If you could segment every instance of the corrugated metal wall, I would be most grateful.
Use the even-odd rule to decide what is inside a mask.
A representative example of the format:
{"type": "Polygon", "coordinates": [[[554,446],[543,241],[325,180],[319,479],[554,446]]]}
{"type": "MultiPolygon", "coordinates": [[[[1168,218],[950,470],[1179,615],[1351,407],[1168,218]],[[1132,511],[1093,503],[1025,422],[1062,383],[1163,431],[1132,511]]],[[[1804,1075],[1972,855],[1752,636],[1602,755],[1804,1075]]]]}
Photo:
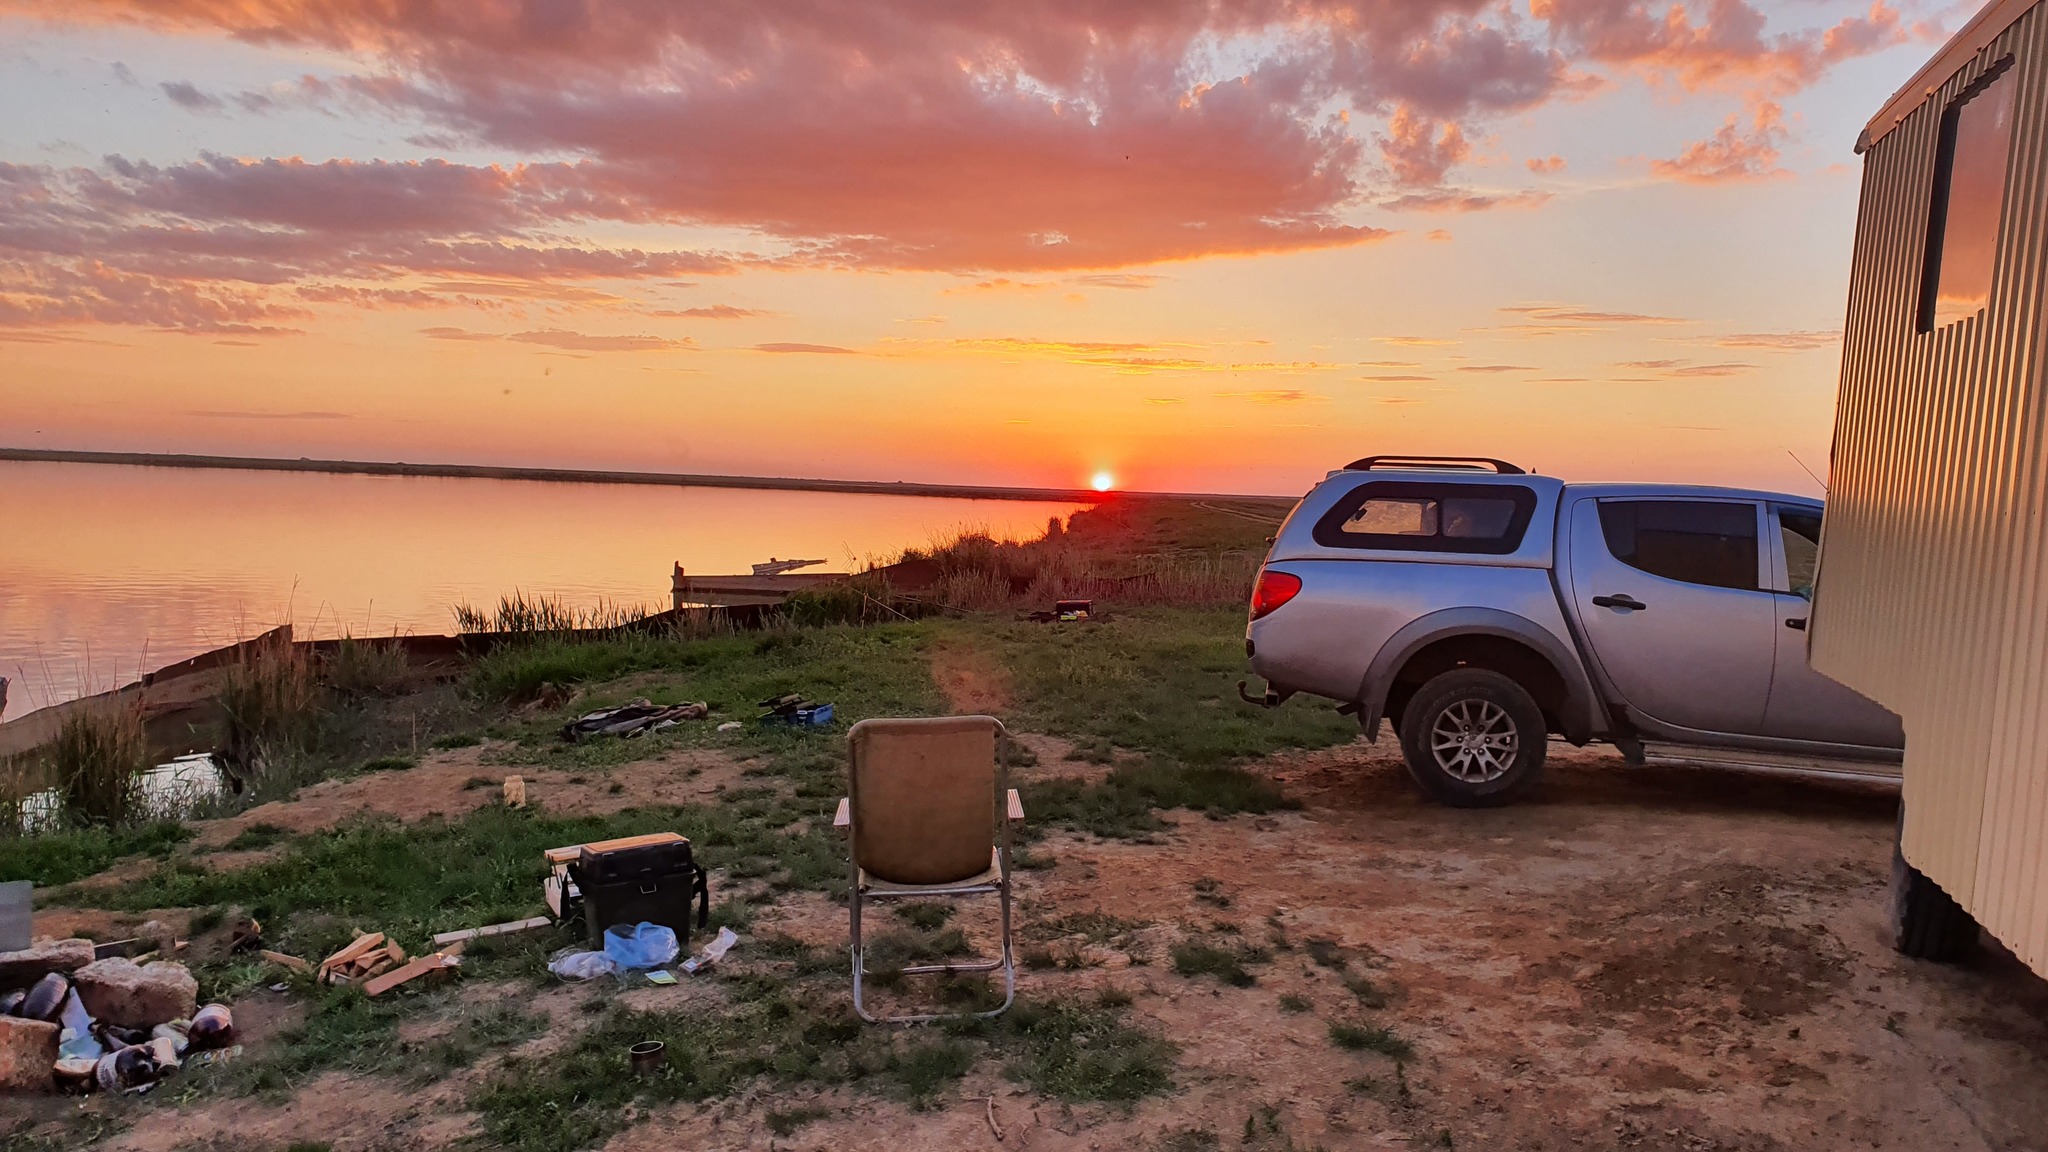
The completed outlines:
{"type": "Polygon", "coordinates": [[[1811,638],[1813,666],[1901,713],[1907,730],[1905,854],[2037,971],[2048,973],[2048,591],[2048,529],[2044,529],[2043,294],[2048,253],[2048,6],[2036,5],[1866,153],[1819,587],[1811,638]],[[1948,104],[1987,69],[2009,55],[2018,87],[2003,225],[1991,304],[1981,315],[1926,334],[1916,330],[1941,119],[1948,104]]]}

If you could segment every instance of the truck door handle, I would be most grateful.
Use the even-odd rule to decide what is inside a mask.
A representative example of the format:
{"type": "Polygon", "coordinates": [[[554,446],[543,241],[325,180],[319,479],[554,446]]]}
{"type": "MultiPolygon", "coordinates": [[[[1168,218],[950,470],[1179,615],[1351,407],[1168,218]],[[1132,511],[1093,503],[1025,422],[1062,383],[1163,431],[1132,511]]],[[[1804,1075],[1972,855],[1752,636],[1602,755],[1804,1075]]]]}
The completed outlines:
{"type": "Polygon", "coordinates": [[[1802,631],[1806,630],[1808,622],[1806,618],[1790,618],[1785,621],[1785,627],[1792,629],[1802,631]]]}
{"type": "Polygon", "coordinates": [[[1625,594],[1618,594],[1611,596],[1594,596],[1590,602],[1596,607],[1615,608],[1634,610],[1644,610],[1648,606],[1625,594]]]}

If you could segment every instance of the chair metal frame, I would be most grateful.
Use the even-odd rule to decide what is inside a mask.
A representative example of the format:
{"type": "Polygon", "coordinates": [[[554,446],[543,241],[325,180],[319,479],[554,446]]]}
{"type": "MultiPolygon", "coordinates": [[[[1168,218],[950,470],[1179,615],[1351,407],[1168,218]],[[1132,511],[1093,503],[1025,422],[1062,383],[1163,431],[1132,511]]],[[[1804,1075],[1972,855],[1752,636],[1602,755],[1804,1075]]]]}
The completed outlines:
{"type": "MultiPolygon", "coordinates": [[[[998,719],[995,723],[996,751],[994,767],[997,793],[1004,797],[1005,810],[994,831],[991,869],[970,881],[994,874],[994,879],[978,883],[906,885],[868,879],[860,866],[857,845],[859,832],[851,817],[851,797],[841,797],[833,825],[847,836],[849,868],[850,946],[854,1008],[863,1021],[879,1024],[912,1024],[954,1019],[988,1018],[1000,1015],[1014,1003],[1016,992],[1016,968],[1013,929],[1012,825],[1024,819],[1019,792],[1010,786],[1002,749],[1010,734],[998,719]],[[932,1013],[880,1016],[870,1013],[864,1003],[864,979],[877,974],[866,970],[863,937],[863,903],[871,901],[968,897],[991,894],[999,897],[1001,925],[1000,954],[995,959],[962,963],[922,964],[894,970],[894,974],[908,975],[1003,972],[1005,991],[1003,1002],[993,1009],[978,1012],[932,1013]]],[[[848,769],[852,772],[850,743],[848,769]]]]}

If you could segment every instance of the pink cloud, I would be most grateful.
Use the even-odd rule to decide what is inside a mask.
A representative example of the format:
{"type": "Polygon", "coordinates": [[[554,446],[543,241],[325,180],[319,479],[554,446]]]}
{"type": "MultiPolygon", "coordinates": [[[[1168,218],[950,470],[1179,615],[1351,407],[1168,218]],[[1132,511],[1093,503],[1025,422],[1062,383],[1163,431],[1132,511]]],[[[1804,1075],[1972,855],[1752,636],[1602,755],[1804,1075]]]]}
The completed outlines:
{"type": "Polygon", "coordinates": [[[837,346],[811,343],[791,342],[770,342],[753,345],[751,350],[769,353],[847,355],[856,354],[854,349],[837,346]]]}
{"type": "Polygon", "coordinates": [[[1742,125],[1740,116],[1732,113],[1713,137],[1690,144],[1676,158],[1652,160],[1652,172],[1666,179],[1691,183],[1710,184],[1765,179],[1789,174],[1778,166],[1779,146],[1786,134],[1779,104],[1763,99],[1753,106],[1747,128],[1742,125]]]}
{"type": "Polygon", "coordinates": [[[674,310],[654,310],[649,312],[651,316],[670,318],[732,320],[765,317],[775,314],[766,310],[745,308],[722,304],[674,310]]]}

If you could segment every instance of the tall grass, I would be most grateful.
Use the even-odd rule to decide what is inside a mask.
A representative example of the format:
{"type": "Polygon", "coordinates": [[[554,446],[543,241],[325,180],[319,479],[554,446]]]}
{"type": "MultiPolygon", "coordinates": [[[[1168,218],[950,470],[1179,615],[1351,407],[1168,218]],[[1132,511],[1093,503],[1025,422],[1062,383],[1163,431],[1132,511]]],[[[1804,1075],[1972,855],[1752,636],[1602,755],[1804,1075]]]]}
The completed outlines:
{"type": "Polygon", "coordinates": [[[585,607],[570,605],[557,596],[530,595],[517,591],[500,598],[494,609],[485,610],[466,603],[458,603],[453,610],[458,630],[461,634],[508,633],[542,635],[624,627],[640,622],[655,614],[655,610],[643,605],[620,604],[601,598],[593,605],[585,607]]]}
{"type": "Polygon", "coordinates": [[[222,752],[230,770],[246,781],[259,782],[310,747],[317,733],[321,701],[312,663],[303,647],[290,644],[261,646],[226,668],[216,700],[226,719],[222,752]]]}
{"type": "Polygon", "coordinates": [[[1057,599],[1101,599],[1125,605],[1238,606],[1246,602],[1263,556],[1249,550],[1183,553],[1171,551],[1121,553],[1074,545],[1066,533],[1047,535],[1025,543],[997,541],[981,533],[967,533],[903,555],[906,562],[926,562],[938,573],[928,588],[898,595],[899,599],[973,612],[998,611],[1024,606],[1048,607],[1057,599]]]}
{"type": "Polygon", "coordinates": [[[318,658],[318,679],[339,695],[350,698],[396,695],[410,686],[410,664],[406,652],[396,640],[359,640],[344,634],[333,647],[318,658]]]}
{"type": "Polygon", "coordinates": [[[152,765],[140,710],[132,704],[109,702],[92,704],[67,715],[47,753],[55,779],[60,810],[66,822],[80,826],[125,824],[139,813],[142,802],[140,774],[152,765]]]}

